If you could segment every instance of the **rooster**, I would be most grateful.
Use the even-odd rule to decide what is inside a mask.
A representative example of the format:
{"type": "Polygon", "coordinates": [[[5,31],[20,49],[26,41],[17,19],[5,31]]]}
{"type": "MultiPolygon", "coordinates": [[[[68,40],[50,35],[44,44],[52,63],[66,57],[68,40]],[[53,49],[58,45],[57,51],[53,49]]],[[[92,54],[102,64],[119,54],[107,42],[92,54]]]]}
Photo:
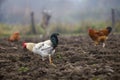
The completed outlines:
{"type": "Polygon", "coordinates": [[[48,56],[49,58],[50,65],[51,64],[53,64],[51,57],[51,55],[55,53],[55,48],[57,47],[58,43],[58,37],[56,37],[60,34],[56,33],[54,33],[50,36],[50,40],[47,40],[43,42],[35,43],[28,43],[24,42],[23,44],[23,48],[25,48],[34,53],[41,55],[43,62],[44,60],[44,58],[48,56]]]}
{"type": "Polygon", "coordinates": [[[100,42],[103,43],[103,47],[105,47],[105,42],[108,38],[108,36],[112,30],[112,28],[110,27],[105,27],[107,28],[97,31],[93,29],[89,29],[88,33],[89,31],[89,35],[94,42],[95,44],[95,46],[99,44],[100,42]]]}
{"type": "Polygon", "coordinates": [[[18,41],[20,38],[20,33],[18,32],[14,32],[10,37],[8,40],[12,42],[14,41],[18,41]]]}

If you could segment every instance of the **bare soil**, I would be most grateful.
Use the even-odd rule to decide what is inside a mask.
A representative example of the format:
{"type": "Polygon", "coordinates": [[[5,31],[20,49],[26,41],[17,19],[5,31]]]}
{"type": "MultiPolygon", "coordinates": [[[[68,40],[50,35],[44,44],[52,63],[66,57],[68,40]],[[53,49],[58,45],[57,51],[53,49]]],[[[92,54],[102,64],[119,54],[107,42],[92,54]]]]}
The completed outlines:
{"type": "Polygon", "coordinates": [[[120,80],[120,35],[110,35],[108,40],[106,42],[106,47],[104,48],[103,49],[102,45],[95,46],[93,45],[93,41],[87,36],[79,36],[63,37],[59,37],[59,44],[57,48],[56,49],[56,53],[52,57],[54,64],[56,64],[56,67],[54,67],[48,63],[48,58],[44,61],[41,60],[41,56],[37,54],[35,54],[22,48],[22,43],[24,40],[30,42],[38,42],[46,40],[47,39],[31,38],[21,39],[20,41],[16,42],[9,42],[2,38],[0,40],[0,80],[120,80]]]}

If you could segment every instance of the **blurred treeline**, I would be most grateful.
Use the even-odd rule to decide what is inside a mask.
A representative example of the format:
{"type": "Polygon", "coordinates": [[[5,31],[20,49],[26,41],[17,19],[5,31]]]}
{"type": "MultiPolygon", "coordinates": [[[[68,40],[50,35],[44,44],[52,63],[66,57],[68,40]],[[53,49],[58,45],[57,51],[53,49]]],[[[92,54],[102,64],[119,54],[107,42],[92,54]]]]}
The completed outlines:
{"type": "Polygon", "coordinates": [[[33,31],[34,27],[36,31],[36,35],[45,34],[46,34],[46,31],[50,33],[55,32],[59,32],[59,33],[72,35],[73,34],[77,35],[78,34],[87,34],[87,30],[90,28],[101,29],[106,27],[107,26],[112,26],[113,24],[112,19],[111,15],[112,16],[111,10],[112,8],[115,9],[115,17],[114,15],[115,21],[114,25],[115,31],[116,33],[120,32],[120,8],[119,4],[120,0],[98,0],[100,1],[94,0],[43,0],[20,0],[0,0],[0,36],[8,36],[12,33],[16,31],[18,31],[23,35],[30,35],[34,34],[33,31]],[[44,22],[48,25],[41,25],[43,19],[43,21],[44,21],[42,13],[45,10],[47,10],[48,14],[49,12],[51,16],[49,23],[44,22]],[[32,23],[31,19],[31,15],[30,17],[31,12],[34,12],[34,18],[32,23]]]}

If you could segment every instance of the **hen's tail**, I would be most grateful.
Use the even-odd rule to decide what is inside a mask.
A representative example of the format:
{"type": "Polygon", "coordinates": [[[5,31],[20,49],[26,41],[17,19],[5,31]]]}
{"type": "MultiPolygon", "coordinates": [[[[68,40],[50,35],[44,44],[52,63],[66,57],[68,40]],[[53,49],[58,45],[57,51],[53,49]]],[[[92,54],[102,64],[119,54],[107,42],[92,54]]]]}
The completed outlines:
{"type": "Polygon", "coordinates": [[[111,30],[112,32],[112,27],[110,26],[109,26],[106,28],[110,34],[111,30]]]}

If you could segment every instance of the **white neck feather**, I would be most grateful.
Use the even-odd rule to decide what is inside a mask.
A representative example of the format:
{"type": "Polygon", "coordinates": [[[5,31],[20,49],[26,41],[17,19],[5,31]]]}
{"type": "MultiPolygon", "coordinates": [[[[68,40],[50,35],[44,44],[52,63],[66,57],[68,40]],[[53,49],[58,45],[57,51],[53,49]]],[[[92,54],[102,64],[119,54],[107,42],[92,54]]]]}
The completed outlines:
{"type": "Polygon", "coordinates": [[[35,43],[26,43],[26,47],[28,50],[32,52],[33,48],[35,45],[35,43]]]}

